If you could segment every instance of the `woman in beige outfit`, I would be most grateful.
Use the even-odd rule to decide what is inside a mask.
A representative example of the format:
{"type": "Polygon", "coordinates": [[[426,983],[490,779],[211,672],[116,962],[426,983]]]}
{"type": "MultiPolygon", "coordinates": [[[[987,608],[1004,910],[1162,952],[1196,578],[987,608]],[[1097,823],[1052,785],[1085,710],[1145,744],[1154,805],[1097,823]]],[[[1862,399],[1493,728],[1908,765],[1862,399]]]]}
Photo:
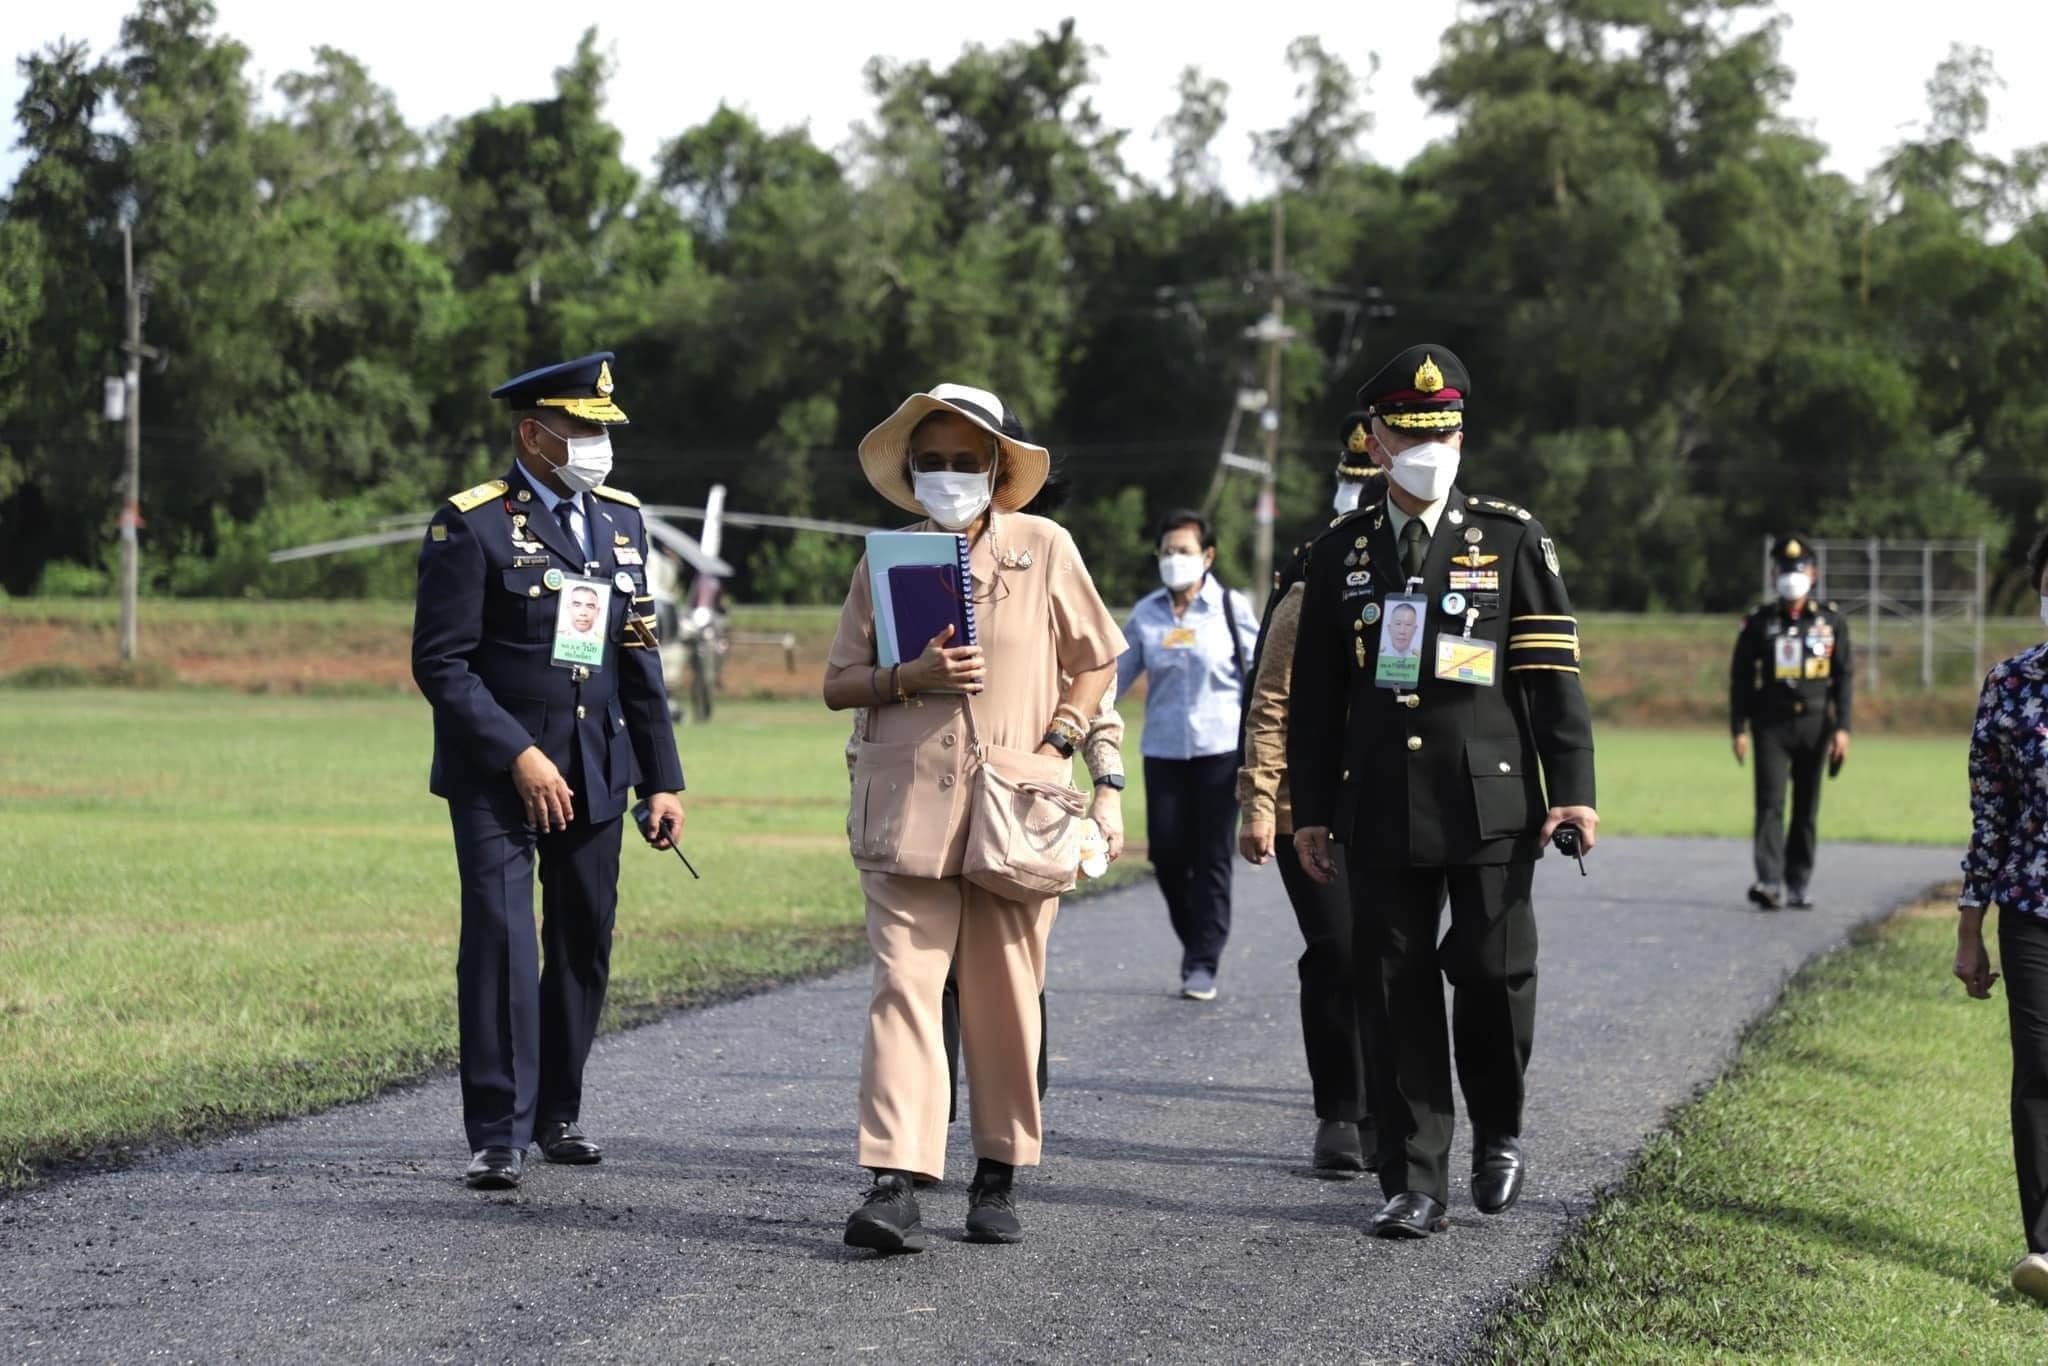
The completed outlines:
{"type": "Polygon", "coordinates": [[[1125,643],[1067,532],[1052,521],[1016,513],[1043,485],[1050,461],[1046,450],[1002,433],[1006,412],[994,395],[964,386],[942,385],[908,400],[860,443],[864,473],[882,496],[929,519],[912,529],[959,531],[970,539],[978,643],[967,647],[935,639],[919,658],[894,668],[878,668],[873,607],[865,560],[855,570],[827,666],[824,700],[835,709],[866,708],[847,828],[861,880],[875,971],[863,1065],[858,1162],[874,1171],[875,1183],[846,1226],[847,1243],[883,1251],[919,1251],[927,1245],[912,1184],[943,1176],[949,1087],[941,1021],[941,997],[949,969],[957,973],[977,1169],[969,1191],[968,1240],[1012,1243],[1022,1236],[1011,1193],[1014,1169],[1040,1160],[1041,1124],[1036,1074],[1046,944],[1059,901],[1007,901],[961,878],[971,791],[969,702],[981,742],[1042,781],[1071,783],[1071,757],[1098,711],[1125,643]]]}

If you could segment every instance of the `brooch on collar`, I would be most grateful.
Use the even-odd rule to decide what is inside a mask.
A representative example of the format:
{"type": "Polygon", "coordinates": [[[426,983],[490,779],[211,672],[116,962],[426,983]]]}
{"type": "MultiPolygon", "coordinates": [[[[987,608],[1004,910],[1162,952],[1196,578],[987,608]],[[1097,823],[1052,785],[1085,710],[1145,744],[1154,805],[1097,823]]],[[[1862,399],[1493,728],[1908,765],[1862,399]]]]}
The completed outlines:
{"type": "Polygon", "coordinates": [[[1005,549],[997,561],[1001,567],[1012,569],[1028,569],[1035,563],[1030,550],[1013,550],[1005,549]]]}

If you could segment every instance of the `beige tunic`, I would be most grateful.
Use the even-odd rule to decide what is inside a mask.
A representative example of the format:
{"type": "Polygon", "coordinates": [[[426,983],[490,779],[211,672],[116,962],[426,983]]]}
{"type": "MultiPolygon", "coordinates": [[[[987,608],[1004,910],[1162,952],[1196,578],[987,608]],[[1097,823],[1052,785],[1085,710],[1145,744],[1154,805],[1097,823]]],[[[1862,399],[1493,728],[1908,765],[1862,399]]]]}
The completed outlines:
{"type": "MultiPolygon", "coordinates": [[[[1112,664],[1125,648],[1124,636],[1098,593],[1067,531],[1047,519],[1021,514],[996,514],[992,527],[972,548],[977,632],[987,663],[987,689],[973,699],[974,718],[983,743],[1028,756],[1039,747],[1062,696],[1062,680],[1112,664]]],[[[871,707],[859,751],[848,834],[857,868],[932,877],[957,875],[964,852],[968,729],[961,698],[941,693],[901,705],[871,707]]],[[[828,660],[831,668],[874,668],[877,658],[872,600],[865,558],[856,568],[828,660]]],[[[1071,771],[1065,760],[1042,758],[1047,777],[1068,782],[1071,771]]]]}

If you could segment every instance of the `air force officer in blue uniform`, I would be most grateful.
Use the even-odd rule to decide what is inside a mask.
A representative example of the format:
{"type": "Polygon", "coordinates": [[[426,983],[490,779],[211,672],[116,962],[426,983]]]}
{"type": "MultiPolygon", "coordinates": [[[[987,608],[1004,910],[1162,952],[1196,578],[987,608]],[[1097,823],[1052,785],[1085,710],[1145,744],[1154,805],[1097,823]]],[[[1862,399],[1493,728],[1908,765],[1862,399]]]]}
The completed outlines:
{"type": "Polygon", "coordinates": [[[430,789],[449,803],[462,892],[459,959],[460,1072],[472,1188],[501,1189],[518,1185],[525,1151],[535,1139],[552,1162],[592,1164],[602,1151],[579,1127],[582,1075],[606,993],[624,815],[633,784],[648,801],[657,847],[667,847],[681,831],[683,777],[667,708],[646,574],[647,542],[637,498],[605,485],[611,462],[609,428],[628,421],[614,402],[609,352],[521,374],[492,393],[512,409],[516,462],[505,476],[452,496],[433,516],[420,555],[412,656],[414,677],[433,709],[435,740],[430,789]],[[532,891],[538,861],[543,920],[536,936],[532,891]]]}

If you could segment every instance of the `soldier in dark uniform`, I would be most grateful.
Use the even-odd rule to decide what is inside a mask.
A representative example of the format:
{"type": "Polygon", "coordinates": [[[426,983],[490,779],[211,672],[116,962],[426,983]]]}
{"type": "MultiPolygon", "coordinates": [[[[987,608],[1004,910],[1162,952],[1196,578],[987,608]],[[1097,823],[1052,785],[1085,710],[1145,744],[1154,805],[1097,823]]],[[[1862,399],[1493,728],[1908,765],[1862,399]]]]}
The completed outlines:
{"type": "Polygon", "coordinates": [[[1372,1107],[1380,1136],[1379,1178],[1387,1200],[1372,1224],[1380,1237],[1420,1237],[1447,1229],[1448,1159],[1453,1130],[1451,1042],[1474,1135],[1473,1204],[1486,1214],[1503,1213],[1520,1195],[1525,1167],[1520,1142],[1526,1069],[1534,1026],[1537,940],[1531,892],[1535,859],[1561,824],[1575,824],[1587,849],[1596,836],[1592,727],[1580,683],[1576,629],[1555,546],[1529,512],[1499,498],[1467,496],[1456,485],[1470,381],[1462,361],[1441,345],[1403,350],[1358,392],[1372,419],[1373,461],[1388,472],[1387,495],[1332,526],[1312,550],[1296,650],[1288,752],[1299,858],[1317,882],[1333,878],[1332,838],[1345,844],[1354,914],[1354,942],[1372,1107]],[[1419,656],[1381,650],[1385,624],[1415,607],[1423,618],[1419,656]],[[1456,988],[1449,1038],[1443,1014],[1442,977],[1456,988]],[[1439,947],[1441,908],[1448,895],[1452,930],[1439,947]]]}
{"type": "MultiPolygon", "coordinates": [[[[1311,538],[1278,569],[1262,617],[1241,725],[1238,791],[1242,819],[1238,842],[1240,855],[1255,866],[1272,862],[1281,846],[1279,870],[1305,944],[1299,962],[1301,1023],[1317,1124],[1310,1160],[1316,1173],[1330,1179],[1353,1179],[1372,1168],[1378,1155],[1367,1095],[1352,948],[1352,911],[1341,856],[1332,882],[1318,883],[1309,879],[1291,850],[1294,821],[1285,750],[1289,723],[1291,672],[1305,579],[1314,542],[1311,538]]],[[[1355,410],[1339,428],[1333,507],[1339,519],[1383,494],[1382,474],[1369,458],[1370,414],[1355,410]]]]}
{"type": "Polygon", "coordinates": [[[1739,765],[1747,758],[1752,732],[1755,739],[1754,882],[1748,899],[1765,909],[1812,907],[1809,886],[1815,862],[1822,771],[1837,773],[1849,753],[1853,670],[1847,618],[1831,603],[1822,604],[1813,598],[1815,558],[1809,539],[1781,536],[1772,546],[1778,600],[1762,603],[1745,618],[1733,650],[1730,673],[1730,721],[1734,754],[1739,765]],[[1783,802],[1789,773],[1793,796],[1789,838],[1783,802]]]}
{"type": "Polygon", "coordinates": [[[609,428],[628,420],[614,402],[609,352],[521,374],[493,392],[512,409],[516,461],[506,475],[453,496],[433,516],[420,555],[413,647],[413,676],[433,709],[435,744],[430,788],[449,803],[462,891],[458,981],[461,1080],[472,1188],[516,1187],[527,1146],[536,1138],[551,1162],[586,1164],[601,1160],[601,1148],[579,1128],[582,1076],[607,988],[623,815],[633,783],[648,801],[655,846],[667,849],[681,832],[683,778],[667,709],[646,575],[647,540],[636,498],[603,483],[610,466],[609,428]],[[587,633],[561,604],[595,597],[601,630],[587,633]],[[544,921],[536,938],[531,887],[537,858],[544,921]]]}

